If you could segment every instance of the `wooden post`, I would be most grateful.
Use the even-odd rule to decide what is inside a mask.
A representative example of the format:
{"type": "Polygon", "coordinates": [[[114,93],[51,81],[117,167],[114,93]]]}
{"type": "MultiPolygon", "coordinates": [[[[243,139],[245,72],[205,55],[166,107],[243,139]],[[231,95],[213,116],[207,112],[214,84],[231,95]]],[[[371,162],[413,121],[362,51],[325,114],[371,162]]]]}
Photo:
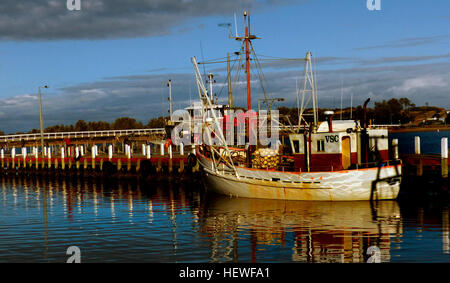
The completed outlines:
{"type": "Polygon", "coordinates": [[[420,138],[419,136],[415,136],[415,154],[421,154],[420,145],[420,138]]]}
{"type": "Polygon", "coordinates": [[[180,155],[183,156],[184,154],[184,144],[182,143],[180,143],[180,155]]]}
{"type": "Polygon", "coordinates": [[[151,149],[150,145],[147,145],[147,159],[150,159],[151,157],[151,149]]]}
{"type": "Polygon", "coordinates": [[[160,151],[161,156],[164,156],[164,145],[162,142],[160,145],[160,150],[161,152],[160,151]]]}
{"type": "Polygon", "coordinates": [[[162,167],[161,164],[161,158],[158,158],[157,166],[156,170],[158,173],[161,172],[162,167]]]}
{"type": "Polygon", "coordinates": [[[27,151],[26,147],[24,147],[22,148],[23,164],[23,168],[26,168],[27,167],[26,160],[27,155],[27,151]]]}
{"type": "Polygon", "coordinates": [[[442,177],[444,178],[448,178],[448,138],[445,137],[441,139],[441,167],[442,177]]]}
{"type": "Polygon", "coordinates": [[[118,158],[117,165],[117,171],[120,172],[122,165],[121,164],[121,160],[122,159],[118,158]]]}
{"type": "Polygon", "coordinates": [[[419,155],[418,162],[416,170],[417,168],[417,176],[422,176],[423,174],[423,164],[422,159],[419,155]]]}
{"type": "Polygon", "coordinates": [[[113,147],[114,146],[110,145],[108,147],[108,154],[109,160],[111,160],[113,155],[113,147]]]}
{"type": "Polygon", "coordinates": [[[92,170],[95,171],[95,166],[96,166],[95,162],[96,152],[96,147],[95,145],[91,147],[92,164],[92,170]]]}
{"type": "Polygon", "coordinates": [[[127,158],[130,159],[131,157],[131,146],[129,145],[127,145],[127,150],[128,148],[127,154],[127,158]]]}
{"type": "Polygon", "coordinates": [[[51,162],[51,148],[49,145],[48,150],[48,168],[50,169],[52,165],[51,162]]]}
{"type": "Polygon", "coordinates": [[[418,163],[416,168],[416,172],[417,176],[422,176],[423,174],[423,166],[422,159],[420,155],[421,153],[420,142],[420,138],[419,136],[415,136],[415,154],[418,155],[418,163]]]}
{"type": "Polygon", "coordinates": [[[398,150],[398,139],[393,139],[392,141],[393,157],[396,161],[399,157],[398,150]]]}
{"type": "Polygon", "coordinates": [[[173,169],[173,165],[172,158],[170,158],[169,161],[169,166],[168,171],[169,169],[169,174],[172,173],[173,169]]]}
{"type": "Polygon", "coordinates": [[[65,155],[65,148],[63,147],[61,147],[61,156],[62,166],[62,170],[65,170],[65,159],[64,161],[65,155]]]}
{"type": "Polygon", "coordinates": [[[180,159],[180,163],[179,167],[178,172],[181,173],[184,171],[184,159],[180,159]]]}

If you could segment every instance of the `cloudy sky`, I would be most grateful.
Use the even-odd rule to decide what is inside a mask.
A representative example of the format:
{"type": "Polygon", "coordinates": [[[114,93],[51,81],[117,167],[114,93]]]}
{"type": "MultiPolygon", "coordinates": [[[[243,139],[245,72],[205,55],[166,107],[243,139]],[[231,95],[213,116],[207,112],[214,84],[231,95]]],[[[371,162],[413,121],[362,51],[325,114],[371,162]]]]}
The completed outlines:
{"type": "MultiPolygon", "coordinates": [[[[168,105],[166,81],[172,78],[175,109],[185,107],[198,97],[194,82],[194,75],[190,57],[195,56],[200,61],[226,57],[227,52],[239,51],[240,46],[237,41],[229,39],[227,29],[218,24],[231,23],[231,33],[243,33],[243,9],[251,11],[251,32],[261,38],[253,42],[258,57],[271,56],[287,58],[302,58],[308,50],[312,52],[316,64],[319,100],[319,107],[340,107],[342,91],[344,106],[349,106],[353,96],[353,106],[361,104],[368,96],[373,101],[394,98],[407,97],[418,105],[428,104],[450,108],[450,2],[446,0],[421,1],[417,0],[381,0],[381,11],[368,11],[365,0],[159,0],[80,0],[81,11],[69,11],[65,0],[0,0],[0,130],[8,133],[39,128],[38,86],[49,84],[50,88],[43,90],[44,118],[45,126],[74,123],[78,120],[112,122],[116,117],[131,116],[145,123],[151,118],[167,114],[168,105]],[[234,13],[237,19],[237,28],[234,23],[234,13]]],[[[299,61],[262,62],[265,80],[264,86],[269,96],[286,98],[286,102],[278,105],[294,106],[296,99],[296,84],[300,85],[304,64],[299,61]]],[[[201,72],[213,72],[216,76],[215,91],[222,102],[226,99],[224,64],[201,66],[201,72]]],[[[262,95],[256,70],[251,78],[254,83],[252,98],[255,106],[262,95]]],[[[234,92],[236,104],[245,106],[245,90],[238,80],[234,92]]]]}

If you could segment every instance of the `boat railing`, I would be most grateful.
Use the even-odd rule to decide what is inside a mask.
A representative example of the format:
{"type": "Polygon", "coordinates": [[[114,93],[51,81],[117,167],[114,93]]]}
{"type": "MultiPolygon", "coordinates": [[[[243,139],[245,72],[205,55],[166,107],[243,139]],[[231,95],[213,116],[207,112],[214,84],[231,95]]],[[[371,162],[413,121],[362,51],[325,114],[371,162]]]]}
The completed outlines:
{"type": "Polygon", "coordinates": [[[293,165],[288,165],[280,164],[275,168],[269,169],[271,168],[264,168],[267,170],[273,170],[285,172],[315,172],[319,171],[330,172],[342,171],[351,170],[363,170],[371,168],[380,168],[388,166],[393,166],[402,164],[400,160],[387,160],[380,162],[372,162],[364,163],[359,165],[357,164],[353,164],[348,168],[344,169],[342,166],[335,166],[331,164],[329,165],[315,165],[317,166],[312,165],[309,171],[305,168],[295,169],[293,165]]]}

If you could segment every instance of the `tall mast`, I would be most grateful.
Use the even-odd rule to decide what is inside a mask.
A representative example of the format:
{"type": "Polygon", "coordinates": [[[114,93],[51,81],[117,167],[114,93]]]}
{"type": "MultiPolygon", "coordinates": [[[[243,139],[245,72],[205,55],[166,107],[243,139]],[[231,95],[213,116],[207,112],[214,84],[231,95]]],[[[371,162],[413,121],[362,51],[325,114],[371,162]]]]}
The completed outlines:
{"type": "Polygon", "coordinates": [[[227,71],[228,89],[228,105],[230,108],[234,107],[233,96],[232,98],[231,81],[230,58],[229,53],[227,53],[227,71]]]}
{"type": "MultiPolygon", "coordinates": [[[[250,42],[249,33],[249,24],[247,24],[247,11],[244,11],[245,32],[245,41],[246,61],[246,65],[247,85],[247,107],[249,111],[251,108],[251,94],[250,73],[250,59],[249,40],[250,42]]],[[[248,22],[250,21],[250,17],[249,16],[248,22]]]]}
{"type": "Polygon", "coordinates": [[[352,107],[353,93],[351,93],[351,101],[350,116],[350,121],[352,118],[352,107]]]}
{"type": "Polygon", "coordinates": [[[340,105],[341,107],[340,120],[342,120],[343,104],[343,81],[341,77],[341,105],[340,105]]]}
{"type": "Polygon", "coordinates": [[[171,79],[169,79],[167,85],[169,88],[169,99],[168,97],[169,103],[169,107],[170,121],[172,118],[172,114],[173,110],[172,103],[172,83],[171,79]]]}
{"type": "Polygon", "coordinates": [[[209,85],[211,86],[209,86],[210,92],[210,97],[211,101],[214,101],[213,85],[213,84],[215,81],[214,82],[213,77],[214,77],[212,73],[208,74],[209,85]]]}

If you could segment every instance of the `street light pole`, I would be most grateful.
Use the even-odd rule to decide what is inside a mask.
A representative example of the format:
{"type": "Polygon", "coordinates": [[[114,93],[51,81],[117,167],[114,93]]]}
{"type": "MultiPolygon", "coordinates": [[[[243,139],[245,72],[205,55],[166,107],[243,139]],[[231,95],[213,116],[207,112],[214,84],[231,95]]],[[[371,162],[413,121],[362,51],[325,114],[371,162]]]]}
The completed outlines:
{"type": "MultiPolygon", "coordinates": [[[[40,109],[40,130],[41,148],[41,152],[43,158],[44,156],[44,146],[43,129],[43,123],[42,106],[41,92],[40,89],[41,88],[39,85],[38,90],[39,105],[40,109]]],[[[44,88],[48,88],[47,84],[46,86],[45,84],[44,88]]]]}

